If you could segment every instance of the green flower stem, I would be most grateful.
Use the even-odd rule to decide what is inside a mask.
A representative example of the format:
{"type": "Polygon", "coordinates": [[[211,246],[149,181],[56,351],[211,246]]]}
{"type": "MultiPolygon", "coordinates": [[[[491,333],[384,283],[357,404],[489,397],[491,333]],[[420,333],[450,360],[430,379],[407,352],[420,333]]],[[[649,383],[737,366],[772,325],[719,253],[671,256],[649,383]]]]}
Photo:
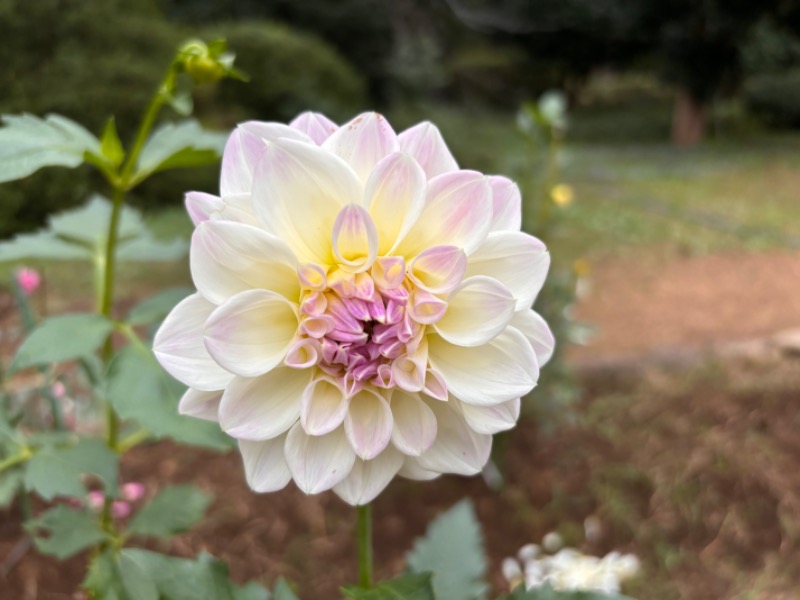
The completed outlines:
{"type": "Polygon", "coordinates": [[[28,448],[24,448],[19,453],[6,458],[0,462],[0,473],[12,468],[25,462],[31,458],[34,453],[28,448]]]}
{"type": "Polygon", "coordinates": [[[368,589],[372,587],[373,577],[372,529],[371,512],[371,505],[368,504],[357,507],[357,538],[359,570],[359,586],[368,589]]]}

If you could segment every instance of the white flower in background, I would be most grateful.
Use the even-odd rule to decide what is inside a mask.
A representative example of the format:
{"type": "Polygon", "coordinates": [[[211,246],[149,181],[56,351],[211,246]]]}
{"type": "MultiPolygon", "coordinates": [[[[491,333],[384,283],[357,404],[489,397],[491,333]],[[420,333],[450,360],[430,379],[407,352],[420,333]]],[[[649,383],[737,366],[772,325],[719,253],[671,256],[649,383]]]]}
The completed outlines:
{"type": "Polygon", "coordinates": [[[230,137],[223,156],[220,197],[195,192],[187,194],[186,205],[196,226],[191,245],[191,272],[198,292],[177,305],[156,335],[153,349],[163,367],[189,387],[179,406],[182,413],[217,421],[225,432],[238,439],[249,484],[256,492],[282,489],[292,478],[306,494],[332,489],[351,505],[368,503],[397,475],[425,480],[443,473],[476,474],[488,460],[493,434],[513,427],[519,415],[520,399],[536,385],[540,367],[550,358],[555,342],[545,322],[530,308],[544,281],[550,260],[542,242],[520,231],[520,191],[507,178],[458,169],[436,126],[424,122],[397,135],[382,116],[368,112],[339,127],[322,115],[306,112],[289,124],[250,122],[239,126],[230,137]]]}
{"type": "MultiPolygon", "coordinates": [[[[528,590],[548,585],[557,591],[593,591],[607,593],[619,593],[622,582],[637,575],[639,568],[639,561],[635,555],[612,552],[602,558],[586,555],[573,548],[563,548],[552,554],[542,554],[538,546],[532,544],[523,547],[515,558],[506,558],[502,564],[502,573],[512,589],[523,583],[528,590]]],[[[553,534],[548,534],[543,541],[543,546],[553,545],[553,534]]]]}

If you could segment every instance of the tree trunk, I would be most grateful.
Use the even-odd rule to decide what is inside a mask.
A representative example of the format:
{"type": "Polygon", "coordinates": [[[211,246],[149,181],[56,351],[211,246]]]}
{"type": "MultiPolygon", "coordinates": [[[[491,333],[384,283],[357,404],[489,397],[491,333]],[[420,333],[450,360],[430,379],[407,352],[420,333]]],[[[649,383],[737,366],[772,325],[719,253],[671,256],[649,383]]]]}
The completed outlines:
{"type": "Polygon", "coordinates": [[[673,144],[686,146],[694,145],[702,141],[705,137],[707,120],[706,116],[706,106],[695,99],[686,89],[680,88],[677,93],[673,112],[671,138],[673,144]]]}

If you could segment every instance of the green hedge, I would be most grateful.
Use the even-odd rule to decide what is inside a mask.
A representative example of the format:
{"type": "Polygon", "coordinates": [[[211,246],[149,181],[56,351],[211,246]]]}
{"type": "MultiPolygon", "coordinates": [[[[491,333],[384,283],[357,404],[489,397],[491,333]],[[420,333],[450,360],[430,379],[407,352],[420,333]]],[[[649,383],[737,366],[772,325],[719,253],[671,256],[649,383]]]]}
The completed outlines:
{"type": "Polygon", "coordinates": [[[754,76],[746,81],[743,92],[745,104],[749,112],[767,124],[776,127],[787,127],[800,128],[800,69],[795,69],[787,72],[754,76]]]}

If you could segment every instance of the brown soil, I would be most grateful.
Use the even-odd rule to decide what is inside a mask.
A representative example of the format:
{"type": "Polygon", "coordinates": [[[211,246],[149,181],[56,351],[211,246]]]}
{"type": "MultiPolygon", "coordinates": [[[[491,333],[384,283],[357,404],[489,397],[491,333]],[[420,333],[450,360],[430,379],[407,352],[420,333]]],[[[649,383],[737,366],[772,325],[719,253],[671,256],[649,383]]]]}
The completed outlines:
{"type": "MultiPolygon", "coordinates": [[[[795,598],[800,586],[800,471],[800,443],[796,394],[800,380],[796,359],[784,358],[779,362],[711,367],[679,375],[654,372],[622,389],[605,381],[586,381],[578,408],[569,422],[548,435],[528,416],[515,431],[497,440],[496,459],[507,480],[500,492],[491,491],[481,478],[446,477],[429,484],[395,480],[374,505],[377,575],[388,576],[401,572],[405,553],[435,515],[467,495],[475,503],[491,556],[490,575],[496,590],[501,590],[500,560],[554,529],[587,552],[633,551],[643,559],[644,573],[628,591],[642,600],[754,598],[776,600],[795,598]],[[603,535],[589,545],[583,539],[583,522],[590,515],[600,520],[603,535]]],[[[703,346],[715,341],[748,338],[800,326],[800,255],[775,254],[690,258],[664,265],[644,265],[631,261],[606,261],[592,271],[592,292],[578,307],[578,316],[600,327],[594,345],[572,350],[571,359],[637,356],[663,346],[703,346]]],[[[143,481],[151,494],[168,482],[193,482],[216,495],[207,518],[191,532],[162,547],[150,546],[176,555],[193,556],[203,549],[227,561],[237,582],[255,578],[269,585],[282,575],[298,584],[302,600],[337,599],[339,586],[355,580],[354,510],[329,493],[309,498],[292,487],[278,494],[256,495],[246,488],[238,454],[221,455],[164,442],[138,447],[123,460],[123,479],[143,481]]],[[[13,561],[23,539],[18,511],[0,512],[0,600],[79,600],[86,556],[61,563],[30,550],[13,561]]]]}

